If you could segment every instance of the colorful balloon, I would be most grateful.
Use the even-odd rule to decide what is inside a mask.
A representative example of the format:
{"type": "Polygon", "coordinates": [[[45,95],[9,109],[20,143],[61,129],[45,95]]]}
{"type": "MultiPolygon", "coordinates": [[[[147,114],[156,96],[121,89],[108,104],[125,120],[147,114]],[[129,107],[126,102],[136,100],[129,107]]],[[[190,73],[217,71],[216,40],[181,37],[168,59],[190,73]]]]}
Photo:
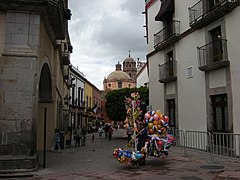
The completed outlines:
{"type": "Polygon", "coordinates": [[[145,113],[145,119],[149,120],[148,119],[150,118],[150,114],[149,113],[145,113]]]}
{"type": "Polygon", "coordinates": [[[161,111],[159,110],[157,110],[156,113],[160,118],[162,115],[161,111]]]}
{"type": "Polygon", "coordinates": [[[152,115],[149,120],[149,122],[153,122],[154,119],[152,115]]]}
{"type": "Polygon", "coordinates": [[[154,120],[159,120],[160,119],[158,114],[154,114],[153,116],[154,120]]]}
{"type": "Polygon", "coordinates": [[[152,129],[152,128],[154,124],[150,122],[149,124],[148,122],[148,128],[151,129],[152,129]]]}

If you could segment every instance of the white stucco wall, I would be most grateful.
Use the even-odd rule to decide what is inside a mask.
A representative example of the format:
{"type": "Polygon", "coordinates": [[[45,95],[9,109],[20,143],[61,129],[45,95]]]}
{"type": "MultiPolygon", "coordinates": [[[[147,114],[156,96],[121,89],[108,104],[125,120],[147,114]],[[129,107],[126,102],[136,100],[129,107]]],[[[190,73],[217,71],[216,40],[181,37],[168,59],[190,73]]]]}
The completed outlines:
{"type": "Polygon", "coordinates": [[[156,21],[155,22],[155,17],[159,11],[160,7],[160,1],[155,1],[152,5],[148,10],[148,38],[147,53],[149,53],[153,51],[154,49],[154,34],[158,32],[162,29],[162,22],[156,21]]]}
{"type": "Polygon", "coordinates": [[[199,1],[200,0],[194,0],[180,1],[176,0],[174,1],[175,5],[175,12],[174,17],[177,17],[174,19],[180,21],[180,33],[181,33],[187,30],[188,28],[189,30],[189,12],[188,8],[191,7],[199,1]]]}
{"type": "Polygon", "coordinates": [[[204,72],[203,72],[198,69],[197,48],[198,45],[204,44],[204,36],[205,36],[204,31],[200,30],[194,32],[177,43],[176,44],[175,48],[177,60],[178,94],[178,113],[179,129],[186,130],[191,130],[206,131],[207,129],[206,105],[205,82],[205,76],[204,72]],[[192,71],[193,75],[191,79],[187,77],[187,68],[192,66],[192,71]]]}
{"type": "Polygon", "coordinates": [[[176,92],[176,83],[174,82],[170,82],[166,84],[166,94],[168,95],[177,93],[176,92]]]}
{"type": "Polygon", "coordinates": [[[152,105],[152,109],[155,110],[160,109],[163,113],[164,109],[164,89],[163,84],[159,82],[159,64],[162,64],[164,60],[164,58],[163,54],[158,53],[150,58],[149,61],[149,77],[152,77],[150,78],[149,79],[149,104],[152,105]]]}
{"type": "Polygon", "coordinates": [[[214,88],[226,86],[226,70],[225,68],[221,68],[221,69],[214,70],[209,72],[209,88],[214,88]]]}
{"type": "Polygon", "coordinates": [[[239,46],[240,41],[240,37],[239,32],[240,26],[239,22],[240,16],[240,6],[233,11],[225,17],[227,40],[228,58],[230,62],[231,77],[232,83],[232,89],[233,109],[233,121],[234,133],[240,133],[240,113],[239,109],[240,105],[240,97],[239,93],[240,85],[239,81],[240,73],[240,44],[239,46]]]}
{"type": "MultiPolygon", "coordinates": [[[[188,130],[207,131],[207,104],[206,85],[205,72],[198,70],[197,46],[202,46],[207,44],[206,40],[207,40],[206,32],[215,26],[214,24],[220,24],[221,18],[217,21],[213,22],[209,25],[188,35],[179,41],[174,45],[175,49],[175,55],[177,63],[177,105],[177,113],[179,124],[179,129],[188,130]],[[187,77],[187,68],[191,67],[193,75],[191,78],[187,77]]],[[[240,73],[240,60],[239,41],[240,43],[239,29],[240,7],[239,7],[222,18],[225,24],[226,32],[226,36],[227,42],[228,58],[230,62],[232,93],[233,105],[232,103],[233,111],[233,121],[234,133],[240,133],[240,119],[239,121],[240,113],[239,109],[240,105],[240,97],[239,93],[240,85],[239,81],[240,73]]],[[[164,114],[164,84],[159,83],[159,64],[164,63],[164,51],[161,51],[149,57],[149,95],[150,105],[152,105],[152,109],[160,109],[164,114]]],[[[156,1],[148,10],[148,53],[153,52],[154,50],[154,33],[159,32],[162,28],[162,22],[155,21],[155,17],[159,10],[160,6],[160,1],[156,1]]],[[[190,0],[188,1],[175,1],[175,13],[174,15],[175,19],[180,21],[180,33],[182,33],[188,29],[189,29],[189,12],[188,7],[191,7],[200,0],[190,0]]],[[[222,68],[219,70],[213,70],[208,73],[209,88],[225,87],[227,85],[226,72],[226,68],[222,68]]],[[[173,84],[169,83],[166,87],[166,95],[175,93],[173,84]]]]}
{"type": "Polygon", "coordinates": [[[139,87],[144,86],[144,84],[149,82],[148,74],[147,70],[147,66],[148,65],[144,66],[140,73],[138,74],[137,81],[137,85],[135,86],[139,87]]]}

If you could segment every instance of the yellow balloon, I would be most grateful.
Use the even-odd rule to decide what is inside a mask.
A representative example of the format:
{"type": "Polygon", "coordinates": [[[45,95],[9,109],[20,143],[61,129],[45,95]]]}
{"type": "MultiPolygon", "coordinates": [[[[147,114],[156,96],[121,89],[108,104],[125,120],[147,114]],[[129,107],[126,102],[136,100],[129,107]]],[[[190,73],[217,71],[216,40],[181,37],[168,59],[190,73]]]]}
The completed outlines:
{"type": "Polygon", "coordinates": [[[149,130],[150,129],[152,128],[154,124],[153,123],[149,123],[148,126],[149,130]]]}
{"type": "Polygon", "coordinates": [[[164,127],[162,127],[161,130],[162,135],[166,135],[167,133],[167,129],[164,127]]]}
{"type": "Polygon", "coordinates": [[[159,121],[158,120],[154,120],[153,123],[154,125],[158,125],[159,123],[159,121]]]}
{"type": "Polygon", "coordinates": [[[162,114],[160,110],[158,110],[155,112],[161,119],[162,114]]]}

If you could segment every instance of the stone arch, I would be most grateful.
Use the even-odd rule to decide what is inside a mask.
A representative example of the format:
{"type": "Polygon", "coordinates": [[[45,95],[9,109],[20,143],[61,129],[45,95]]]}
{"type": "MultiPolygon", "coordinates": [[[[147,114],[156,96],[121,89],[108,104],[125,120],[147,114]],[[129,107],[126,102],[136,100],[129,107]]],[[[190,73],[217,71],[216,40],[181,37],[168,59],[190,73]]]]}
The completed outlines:
{"type": "Polygon", "coordinates": [[[47,103],[52,102],[52,82],[50,70],[49,65],[46,63],[44,63],[41,70],[39,85],[39,102],[47,103]]]}

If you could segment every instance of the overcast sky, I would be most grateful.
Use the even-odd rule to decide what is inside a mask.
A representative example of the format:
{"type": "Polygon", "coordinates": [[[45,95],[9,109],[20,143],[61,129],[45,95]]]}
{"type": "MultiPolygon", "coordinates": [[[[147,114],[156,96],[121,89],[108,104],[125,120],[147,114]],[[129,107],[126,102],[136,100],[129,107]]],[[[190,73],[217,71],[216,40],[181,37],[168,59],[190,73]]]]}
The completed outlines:
{"type": "Polygon", "coordinates": [[[71,64],[76,67],[83,73],[88,81],[89,81],[102,91],[103,89],[103,83],[104,77],[107,77],[111,72],[115,70],[115,66],[119,60],[120,64],[127,58],[130,50],[131,50],[131,55],[136,61],[139,57],[141,62],[146,60],[146,47],[145,30],[143,26],[145,23],[145,18],[143,14],[145,4],[144,0],[69,0],[69,8],[72,14],[71,20],[69,22],[69,30],[73,52],[71,55],[71,64]]]}

